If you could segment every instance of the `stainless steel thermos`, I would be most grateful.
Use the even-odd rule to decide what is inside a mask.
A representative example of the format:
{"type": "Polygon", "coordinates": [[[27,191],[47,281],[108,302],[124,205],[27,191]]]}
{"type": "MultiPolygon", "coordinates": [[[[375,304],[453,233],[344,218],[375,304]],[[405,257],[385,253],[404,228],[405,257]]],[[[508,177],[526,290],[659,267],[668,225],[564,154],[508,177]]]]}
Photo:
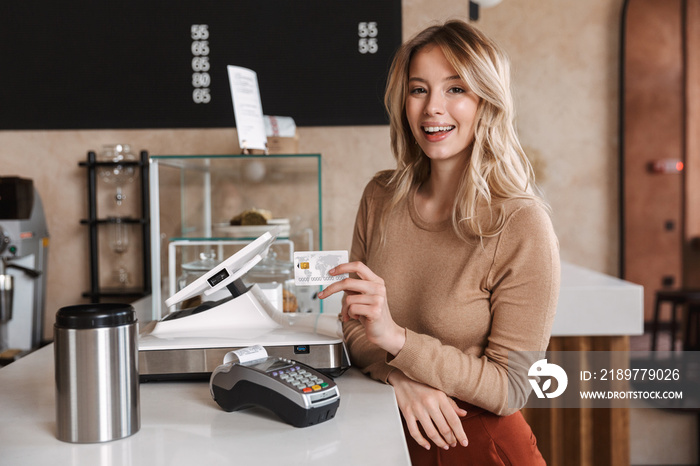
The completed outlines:
{"type": "Polygon", "coordinates": [[[139,404],[139,384],[137,340],[137,323],[133,307],[125,304],[99,303],[64,307],[57,312],[54,328],[54,338],[57,438],[63,441],[77,443],[94,443],[120,439],[136,433],[140,427],[139,404]]]}

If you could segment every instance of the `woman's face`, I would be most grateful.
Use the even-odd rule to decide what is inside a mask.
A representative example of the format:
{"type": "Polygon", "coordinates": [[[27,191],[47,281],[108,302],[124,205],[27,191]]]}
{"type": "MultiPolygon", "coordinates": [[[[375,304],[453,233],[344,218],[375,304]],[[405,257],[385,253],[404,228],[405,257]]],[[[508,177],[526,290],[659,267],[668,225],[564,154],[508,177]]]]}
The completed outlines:
{"type": "Polygon", "coordinates": [[[447,60],[439,46],[426,46],[415,53],[411,60],[409,67],[408,94],[406,98],[406,116],[412,132],[417,142],[432,162],[443,160],[466,161],[470,155],[468,149],[474,138],[474,125],[479,99],[467,86],[447,60]]]}

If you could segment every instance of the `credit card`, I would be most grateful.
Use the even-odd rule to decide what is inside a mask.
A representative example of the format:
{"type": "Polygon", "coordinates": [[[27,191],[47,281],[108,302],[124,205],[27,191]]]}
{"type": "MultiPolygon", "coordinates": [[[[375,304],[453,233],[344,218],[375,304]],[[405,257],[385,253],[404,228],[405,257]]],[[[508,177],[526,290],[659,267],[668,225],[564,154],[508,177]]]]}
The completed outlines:
{"type": "Polygon", "coordinates": [[[325,286],[344,279],[348,278],[349,274],[344,274],[332,276],[328,274],[329,270],[341,264],[348,262],[348,251],[344,250],[337,251],[300,251],[294,253],[295,286],[325,286]]]}

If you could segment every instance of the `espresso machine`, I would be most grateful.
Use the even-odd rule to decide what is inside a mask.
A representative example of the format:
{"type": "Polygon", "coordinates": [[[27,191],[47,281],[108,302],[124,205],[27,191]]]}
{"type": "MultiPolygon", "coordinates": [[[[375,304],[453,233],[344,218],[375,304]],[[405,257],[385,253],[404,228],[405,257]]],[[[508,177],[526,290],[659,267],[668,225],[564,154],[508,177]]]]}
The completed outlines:
{"type": "Polygon", "coordinates": [[[0,177],[0,365],[6,364],[41,346],[43,336],[46,282],[49,236],[43,206],[32,180],[15,177],[0,177]]]}

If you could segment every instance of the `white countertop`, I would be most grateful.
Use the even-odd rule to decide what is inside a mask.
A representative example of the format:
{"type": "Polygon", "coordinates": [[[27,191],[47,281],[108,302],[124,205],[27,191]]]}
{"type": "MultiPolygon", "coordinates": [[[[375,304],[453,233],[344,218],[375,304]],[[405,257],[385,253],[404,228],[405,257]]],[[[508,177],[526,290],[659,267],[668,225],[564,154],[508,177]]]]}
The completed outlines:
{"type": "Polygon", "coordinates": [[[557,311],[552,330],[552,336],[603,336],[640,335],[644,333],[644,316],[643,287],[614,277],[562,261],[561,285],[557,311]]]}
{"type": "MultiPolygon", "coordinates": [[[[211,398],[207,382],[156,382],[141,384],[140,400],[141,430],[129,438],[98,444],[71,444],[55,439],[55,394],[53,345],[49,345],[0,370],[0,466],[50,464],[90,466],[103,464],[158,465],[172,466],[197,464],[218,465],[240,464],[261,466],[330,464],[334,466],[367,464],[410,465],[398,409],[392,387],[371,380],[353,368],[336,380],[341,392],[341,404],[334,419],[315,426],[300,428],[288,426],[266,411],[256,408],[230,413],[224,412],[211,398]]],[[[643,287],[616,278],[563,262],[560,298],[552,336],[595,335],[631,335],[643,333],[643,287]]],[[[138,312],[148,314],[147,298],[140,303],[138,312]]]]}
{"type": "Polygon", "coordinates": [[[283,423],[267,411],[257,408],[229,413],[222,410],[211,398],[207,382],[161,382],[143,383],[140,387],[141,430],[129,438],[98,444],[70,444],[56,439],[53,345],[49,345],[5,367],[0,369],[0,465],[7,466],[51,464],[84,466],[128,464],[132,466],[225,465],[314,465],[353,466],[366,464],[411,465],[392,387],[372,380],[352,368],[336,380],[341,393],[341,401],[335,418],[320,424],[304,428],[296,428],[283,423]]]}
{"type": "MultiPolygon", "coordinates": [[[[561,285],[557,311],[552,330],[552,336],[605,336],[640,335],[644,333],[644,314],[643,287],[608,275],[563,261],[561,265],[561,285]]],[[[324,307],[328,313],[336,314],[340,312],[341,303],[338,295],[332,295],[338,298],[325,303],[324,307]]]]}
{"type": "MultiPolygon", "coordinates": [[[[643,286],[566,262],[561,261],[561,285],[557,311],[552,330],[552,336],[603,336],[642,335],[644,331],[644,315],[643,286]]],[[[150,296],[134,303],[135,308],[140,322],[152,321],[150,296]]],[[[340,294],[335,294],[324,302],[325,315],[337,315],[340,311],[341,305],[340,294]]],[[[338,326],[337,332],[342,332],[338,326]]]]}

